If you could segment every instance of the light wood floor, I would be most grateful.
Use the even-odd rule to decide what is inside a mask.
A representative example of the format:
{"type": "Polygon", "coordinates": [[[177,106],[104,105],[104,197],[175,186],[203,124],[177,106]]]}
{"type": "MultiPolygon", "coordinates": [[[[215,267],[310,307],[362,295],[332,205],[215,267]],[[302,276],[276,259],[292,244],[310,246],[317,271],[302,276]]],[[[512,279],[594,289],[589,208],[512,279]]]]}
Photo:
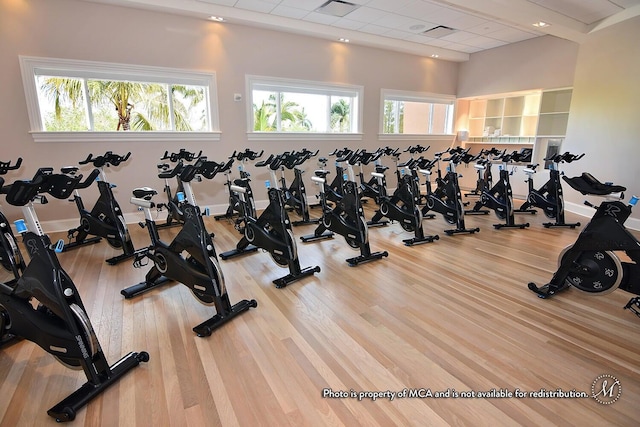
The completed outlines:
{"type": "MultiPolygon", "coordinates": [[[[579,230],[542,228],[546,218],[540,215],[517,217],[532,224],[527,230],[494,230],[495,216],[467,217],[468,225],[482,227],[479,234],[448,237],[441,231],[449,226],[440,218],[424,222],[427,232],[440,234],[439,242],[406,248],[400,240],[411,237],[397,225],[370,230],[371,249],[390,251],[388,259],[350,268],[344,260],[355,255],[342,239],[297,245],[302,266],[320,265],[321,273],[279,290],[270,282],[288,272],[275,266],[266,252],[222,262],[231,301],[255,298],[259,305],[205,338],[197,338],[190,328],[213,315],[213,308],[201,305],[184,285],[170,285],[133,300],[124,300],[119,290],[143,279],[148,267],[135,270],[129,262],[109,267],[103,260],[116,254],[105,242],[60,255],[62,264],[76,283],[110,363],[130,351],[149,351],[150,361],[135,369],[79,413],[72,425],[137,426],[392,426],[604,425],[633,426],[640,420],[640,319],[622,308],[631,296],[621,290],[602,297],[589,297],[572,289],[550,300],[539,300],[526,286],[528,281],[546,283],[555,269],[559,250],[574,241],[579,230]],[[601,405],[592,398],[394,398],[324,398],[325,389],[350,393],[428,389],[432,391],[483,392],[498,389],[583,391],[590,394],[593,381],[601,374],[615,375],[622,387],[622,397],[612,405],[601,405]]],[[[85,382],[84,373],[66,369],[33,343],[23,341],[0,351],[0,419],[3,427],[53,424],[45,411],[85,382]]],[[[233,248],[239,237],[230,224],[207,219],[218,253],[233,248]]],[[[137,248],[148,244],[146,231],[132,224],[131,231],[137,248]]],[[[313,226],[295,227],[296,236],[312,232],[313,226]]],[[[169,239],[170,230],[161,233],[169,239]]]]}

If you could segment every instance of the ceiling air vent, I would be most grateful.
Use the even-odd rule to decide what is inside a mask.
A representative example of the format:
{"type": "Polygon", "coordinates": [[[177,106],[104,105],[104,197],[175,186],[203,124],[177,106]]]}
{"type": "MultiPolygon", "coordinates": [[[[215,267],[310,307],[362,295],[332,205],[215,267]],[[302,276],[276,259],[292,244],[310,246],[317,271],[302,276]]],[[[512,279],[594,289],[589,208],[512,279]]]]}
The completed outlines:
{"type": "Polygon", "coordinates": [[[343,17],[351,12],[355,10],[360,6],[352,3],[340,0],[329,0],[314,11],[321,13],[338,17],[343,17]]]}
{"type": "Polygon", "coordinates": [[[450,27],[440,25],[427,30],[421,33],[424,35],[434,38],[439,38],[452,34],[457,31],[459,31],[455,29],[450,27]]]}

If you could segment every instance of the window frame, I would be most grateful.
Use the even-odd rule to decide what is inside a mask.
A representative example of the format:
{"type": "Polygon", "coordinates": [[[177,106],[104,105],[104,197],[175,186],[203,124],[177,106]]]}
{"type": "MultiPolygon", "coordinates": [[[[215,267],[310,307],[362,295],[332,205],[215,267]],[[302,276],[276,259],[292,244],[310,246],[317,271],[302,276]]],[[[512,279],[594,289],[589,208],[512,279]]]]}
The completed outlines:
{"type": "MultiPolygon", "coordinates": [[[[426,92],[419,92],[385,89],[381,89],[379,125],[379,140],[437,140],[443,137],[450,137],[455,135],[453,132],[455,117],[456,97],[452,95],[438,94],[426,92]],[[384,133],[384,123],[385,101],[395,101],[416,102],[436,104],[444,104],[451,105],[450,116],[447,120],[451,122],[451,133],[440,134],[436,133],[421,133],[417,134],[397,133],[384,133]]],[[[431,116],[428,120],[432,120],[431,116]]]]}
{"type": "Polygon", "coordinates": [[[359,85],[333,83],[253,75],[246,75],[245,82],[247,98],[246,102],[247,140],[362,140],[363,128],[364,87],[359,85]],[[357,114],[351,117],[357,127],[357,132],[320,132],[254,131],[253,90],[261,90],[284,91],[332,96],[357,96],[357,114]]]}
{"type": "Polygon", "coordinates": [[[169,141],[220,141],[218,97],[215,72],[202,72],[164,67],[148,66],[67,59],[19,56],[22,77],[30,125],[30,133],[35,142],[68,142],[79,141],[83,142],[146,141],[164,142],[169,141]],[[92,79],[135,81],[139,82],[204,86],[208,88],[208,119],[211,131],[176,131],[172,130],[156,131],[46,131],[42,122],[36,79],[38,75],[48,75],[92,79]]]}

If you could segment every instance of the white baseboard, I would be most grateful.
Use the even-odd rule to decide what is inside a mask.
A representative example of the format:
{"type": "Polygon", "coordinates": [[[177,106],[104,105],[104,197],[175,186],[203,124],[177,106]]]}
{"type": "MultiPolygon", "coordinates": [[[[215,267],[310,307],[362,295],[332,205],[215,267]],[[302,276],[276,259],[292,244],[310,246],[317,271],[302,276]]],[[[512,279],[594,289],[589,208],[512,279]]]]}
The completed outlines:
{"type": "MultiPolygon", "coordinates": [[[[41,221],[41,226],[46,233],[57,232],[65,232],[71,229],[78,227],[79,223],[79,218],[75,218],[71,219],[67,219],[47,221],[41,221]]],[[[145,221],[144,214],[141,212],[124,213],[125,220],[127,224],[135,224],[145,221]]],[[[218,204],[216,205],[201,206],[201,211],[204,212],[208,207],[210,216],[224,214],[227,209],[227,205],[218,204]]],[[[268,204],[268,200],[256,201],[256,209],[261,210],[265,208],[268,204]]],[[[158,213],[158,219],[163,221],[166,217],[166,210],[158,213]]]]}
{"type": "MultiPolygon", "coordinates": [[[[79,223],[78,218],[70,219],[48,221],[41,222],[44,232],[56,232],[65,231],[77,227],[79,223]]],[[[569,202],[565,202],[565,209],[569,212],[580,215],[586,218],[592,218],[594,209],[585,205],[569,202]]],[[[207,207],[211,215],[216,215],[226,213],[227,205],[218,204],[200,207],[204,211],[207,207]]],[[[135,224],[144,220],[143,214],[141,213],[128,213],[124,214],[127,224],[135,224]]],[[[640,219],[630,218],[626,221],[625,226],[630,229],[640,231],[640,219]]],[[[256,204],[256,209],[261,210],[265,208],[268,204],[268,200],[259,200],[255,202],[256,204]]],[[[318,202],[314,195],[308,198],[308,204],[314,204],[318,202]]],[[[158,218],[162,218],[162,213],[160,213],[158,218]]]]}

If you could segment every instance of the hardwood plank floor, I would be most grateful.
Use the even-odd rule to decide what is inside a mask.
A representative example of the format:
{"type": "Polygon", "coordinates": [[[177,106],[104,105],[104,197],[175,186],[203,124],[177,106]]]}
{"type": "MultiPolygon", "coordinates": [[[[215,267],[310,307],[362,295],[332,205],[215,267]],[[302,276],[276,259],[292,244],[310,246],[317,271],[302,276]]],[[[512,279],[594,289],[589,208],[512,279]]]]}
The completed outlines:
{"type": "MultiPolygon", "coordinates": [[[[242,299],[256,299],[259,305],[205,338],[198,338],[190,329],[214,314],[214,308],[201,305],[184,285],[168,285],[131,300],[124,300],[119,290],[142,280],[149,267],[134,269],[129,261],[113,267],[103,261],[116,253],[104,242],[59,255],[62,264],[77,285],[109,362],[113,363],[129,351],[149,351],[150,359],[80,411],[72,425],[137,426],[387,426],[460,425],[469,426],[528,425],[636,425],[640,416],[640,319],[622,308],[631,295],[621,291],[594,298],[573,289],[543,301],[526,288],[527,282],[547,283],[555,269],[560,249],[574,241],[580,230],[542,228],[546,219],[540,214],[517,217],[532,224],[527,230],[494,230],[495,216],[468,216],[467,224],[482,228],[476,235],[445,236],[443,230],[450,227],[440,218],[424,221],[426,233],[441,235],[437,242],[411,247],[404,246],[401,239],[411,237],[397,225],[370,229],[371,250],[388,250],[389,258],[351,268],[344,260],[355,255],[340,236],[328,241],[297,244],[302,267],[320,265],[322,272],[279,290],[270,281],[286,274],[264,252],[221,262],[232,303],[242,299]],[[592,382],[602,373],[616,377],[622,386],[621,398],[611,405],[601,405],[594,398],[479,397],[480,393],[493,390],[534,392],[559,390],[591,393],[592,382]],[[400,397],[397,393],[422,389],[451,394],[447,397],[400,397]],[[367,392],[396,392],[394,399],[382,396],[374,400],[367,392]],[[328,392],[345,394],[349,397],[327,397],[328,392]]],[[[53,423],[45,411],[85,382],[84,373],[68,370],[33,343],[23,341],[0,350],[0,418],[2,426],[26,426],[53,423]]],[[[240,237],[229,222],[205,219],[219,253],[233,248],[240,237]]],[[[132,224],[130,229],[137,248],[148,244],[147,232],[132,224]]],[[[314,226],[295,227],[296,237],[313,232],[314,226]]],[[[160,231],[168,241],[176,229],[160,231]]],[[[588,221],[568,213],[568,220],[588,221]]]]}

